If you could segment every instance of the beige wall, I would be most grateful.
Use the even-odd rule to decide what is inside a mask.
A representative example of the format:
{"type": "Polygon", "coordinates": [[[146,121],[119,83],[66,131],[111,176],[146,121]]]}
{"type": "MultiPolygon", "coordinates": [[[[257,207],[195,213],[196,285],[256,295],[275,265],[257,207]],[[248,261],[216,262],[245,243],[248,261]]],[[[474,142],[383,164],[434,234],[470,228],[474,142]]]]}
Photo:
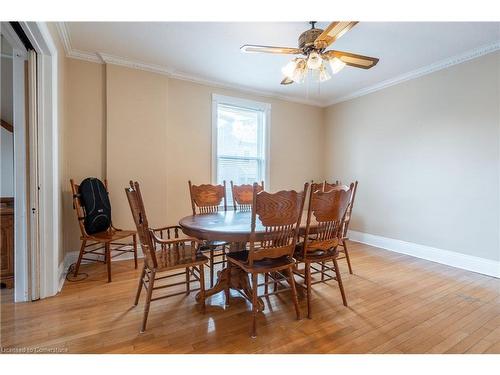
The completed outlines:
{"type": "MultiPolygon", "coordinates": [[[[181,217],[190,214],[190,206],[187,182],[190,178],[195,183],[209,182],[211,178],[211,111],[212,93],[234,96],[271,103],[271,189],[301,188],[305,181],[322,178],[323,109],[316,107],[255,96],[250,96],[243,93],[172,79],[162,75],[111,65],[106,66],[72,59],[67,59],[67,97],[66,112],[65,158],[67,168],[66,179],[73,178],[78,181],[87,176],[107,177],[110,187],[114,224],[131,229],[133,225],[124,190],[130,178],[138,180],[141,185],[151,225],[155,226],[176,224],[181,217]],[[299,150],[308,150],[302,156],[299,150]]],[[[70,200],[69,185],[66,181],[63,189],[65,198],[64,207],[64,231],[66,252],[78,250],[78,228],[70,200]]]]}
{"type": "Polygon", "coordinates": [[[133,229],[133,222],[124,190],[131,178],[140,182],[150,225],[158,227],[164,225],[167,214],[167,201],[166,197],[167,183],[167,159],[172,155],[167,146],[167,130],[168,78],[162,75],[111,65],[107,65],[106,70],[107,128],[107,151],[106,156],[107,172],[114,225],[133,229]]]}
{"type": "Polygon", "coordinates": [[[323,173],[321,161],[322,156],[323,112],[321,108],[278,100],[247,95],[230,90],[225,90],[183,81],[170,79],[169,84],[169,108],[168,135],[169,162],[167,166],[169,183],[167,189],[168,221],[171,225],[191,211],[187,183],[190,178],[194,184],[211,181],[211,129],[212,93],[271,103],[270,168],[270,189],[275,191],[282,189],[300,189],[307,180],[322,178],[323,173]]]}
{"type": "Polygon", "coordinates": [[[63,137],[64,172],[62,178],[61,185],[63,197],[62,209],[63,215],[64,248],[73,251],[79,249],[80,243],[79,239],[80,233],[75,212],[72,206],[72,195],[69,181],[72,177],[78,184],[84,177],[95,177],[105,179],[105,129],[105,69],[103,65],[72,59],[66,59],[65,104],[65,121],[63,137]]]}
{"type": "Polygon", "coordinates": [[[500,259],[499,240],[499,155],[500,107],[499,88],[500,53],[495,53],[368,95],[329,107],[326,111],[325,175],[330,179],[339,178],[344,181],[360,180],[351,229],[363,232],[496,260],[500,259]]]}
{"type": "Polygon", "coordinates": [[[240,97],[271,103],[271,189],[300,188],[304,181],[339,178],[346,182],[358,178],[360,184],[352,226],[355,230],[491,259],[498,259],[499,193],[499,170],[498,53],[477,59],[353,100],[323,109],[169,78],[157,74],[111,65],[107,66],[65,58],[65,107],[62,145],[64,170],[61,180],[63,195],[64,248],[66,252],[78,250],[78,229],[72,208],[68,181],[70,177],[79,181],[88,175],[109,179],[115,225],[132,228],[132,222],[123,189],[131,177],[141,182],[152,225],[174,224],[190,211],[187,180],[199,183],[211,180],[211,93],[240,97]]]}

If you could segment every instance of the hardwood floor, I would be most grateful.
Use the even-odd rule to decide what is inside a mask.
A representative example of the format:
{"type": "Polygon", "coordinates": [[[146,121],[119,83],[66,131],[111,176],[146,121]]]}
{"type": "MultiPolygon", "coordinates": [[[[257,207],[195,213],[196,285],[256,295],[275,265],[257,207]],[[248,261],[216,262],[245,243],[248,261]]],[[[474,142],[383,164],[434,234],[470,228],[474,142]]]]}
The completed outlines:
{"type": "MultiPolygon", "coordinates": [[[[138,307],[132,307],[140,270],[134,270],[132,261],[114,262],[113,267],[113,283],[107,284],[105,265],[83,265],[81,271],[89,274],[88,279],[78,282],[66,282],[62,291],[58,296],[33,303],[13,304],[11,290],[1,290],[1,344],[2,348],[25,347],[57,348],[77,353],[500,353],[500,280],[474,273],[352,242],[349,247],[355,275],[348,274],[345,260],[339,261],[349,306],[344,308],[337,284],[316,285],[313,297],[313,319],[295,320],[294,308],[288,295],[272,296],[266,303],[266,309],[259,317],[257,339],[248,338],[251,306],[234,292],[230,307],[225,309],[223,292],[207,300],[207,313],[202,316],[193,295],[175,297],[152,303],[146,333],[139,334],[144,304],[144,292],[138,307]]],[[[305,311],[304,296],[299,295],[303,316],[305,311]]]]}

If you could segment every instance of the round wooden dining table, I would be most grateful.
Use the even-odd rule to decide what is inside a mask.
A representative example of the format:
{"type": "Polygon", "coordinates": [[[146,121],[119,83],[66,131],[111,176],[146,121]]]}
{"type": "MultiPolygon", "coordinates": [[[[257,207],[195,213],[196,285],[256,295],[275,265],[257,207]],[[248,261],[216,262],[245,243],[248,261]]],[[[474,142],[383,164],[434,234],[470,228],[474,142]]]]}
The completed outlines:
{"type": "MultiPolygon", "coordinates": [[[[214,213],[204,214],[186,216],[179,221],[180,226],[186,235],[202,240],[213,241],[224,241],[230,244],[229,252],[244,250],[251,234],[251,211],[222,211],[214,213]]],[[[237,290],[244,295],[247,299],[251,301],[252,291],[247,273],[238,267],[231,267],[230,288],[237,290]]],[[[205,298],[225,290],[229,279],[227,276],[228,269],[225,268],[218,272],[218,278],[216,283],[213,288],[209,289],[205,292],[205,298]]],[[[265,230],[257,216],[256,221],[256,240],[258,241],[260,237],[264,235],[265,230]]],[[[301,228],[301,233],[305,229],[307,214],[307,210],[302,213],[301,228]]],[[[317,223],[312,216],[311,221],[311,229],[314,229],[317,223]]],[[[264,309],[263,301],[259,300],[260,309],[264,309]]],[[[200,300],[200,293],[197,293],[196,299],[200,300]]]]}

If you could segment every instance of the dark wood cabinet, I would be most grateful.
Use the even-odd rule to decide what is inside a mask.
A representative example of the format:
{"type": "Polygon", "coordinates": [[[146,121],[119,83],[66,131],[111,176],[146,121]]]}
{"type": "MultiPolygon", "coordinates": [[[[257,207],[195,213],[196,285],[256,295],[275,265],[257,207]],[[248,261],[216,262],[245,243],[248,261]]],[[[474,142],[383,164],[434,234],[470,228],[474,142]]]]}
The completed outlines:
{"type": "Polygon", "coordinates": [[[14,198],[0,198],[0,282],[2,287],[12,288],[14,284],[14,198]]]}

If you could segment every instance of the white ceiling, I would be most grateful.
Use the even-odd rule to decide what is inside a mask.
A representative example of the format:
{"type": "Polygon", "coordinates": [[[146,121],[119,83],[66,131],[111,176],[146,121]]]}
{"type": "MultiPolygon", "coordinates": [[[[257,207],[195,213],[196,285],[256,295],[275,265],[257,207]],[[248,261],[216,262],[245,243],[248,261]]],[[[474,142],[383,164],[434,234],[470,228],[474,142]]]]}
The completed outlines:
{"type": "MultiPolygon", "coordinates": [[[[305,22],[250,23],[246,22],[231,23],[171,22],[81,22],[71,23],[65,23],[71,49],[91,53],[103,53],[138,62],[160,66],[170,73],[263,91],[272,94],[325,105],[386,81],[484,46],[495,44],[497,50],[500,39],[500,23],[444,22],[361,22],[329,48],[381,58],[378,65],[369,70],[347,67],[325,83],[296,84],[285,86],[280,85],[282,67],[291,57],[282,55],[260,54],[242,54],[239,49],[242,44],[257,44],[296,47],[298,35],[310,26],[305,22]]],[[[320,22],[317,27],[325,28],[328,22],[320,22]]]]}

